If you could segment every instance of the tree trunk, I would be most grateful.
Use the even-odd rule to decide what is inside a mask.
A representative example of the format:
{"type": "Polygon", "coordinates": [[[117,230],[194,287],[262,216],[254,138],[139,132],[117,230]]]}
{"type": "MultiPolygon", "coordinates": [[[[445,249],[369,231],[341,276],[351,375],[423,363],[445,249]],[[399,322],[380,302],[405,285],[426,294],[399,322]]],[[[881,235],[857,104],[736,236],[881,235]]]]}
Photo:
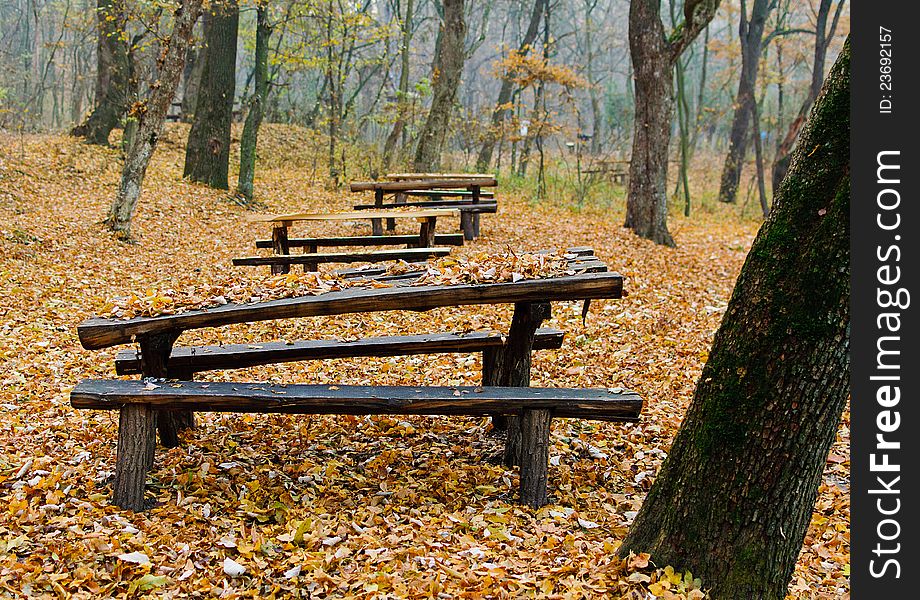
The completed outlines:
{"type": "MultiPolygon", "coordinates": [[[[513,79],[505,77],[502,81],[496,105],[492,113],[490,127],[486,133],[477,157],[476,168],[478,172],[487,171],[490,165],[493,151],[504,121],[511,109],[509,105],[513,92],[514,84],[513,79]]],[[[529,23],[518,50],[520,54],[525,55],[529,52],[537,36],[547,0],[535,0],[529,23]]]]}
{"type": "Polygon", "coordinates": [[[272,29],[268,22],[268,7],[267,0],[260,0],[257,7],[257,24],[255,54],[254,92],[241,136],[240,165],[237,192],[248,204],[253,200],[253,185],[256,157],[258,133],[262,120],[269,88],[268,59],[269,41],[272,29]]]}
{"type": "Polygon", "coordinates": [[[124,0],[97,0],[98,39],[97,50],[97,71],[94,109],[85,122],[72,129],[72,135],[83,137],[90,143],[100,145],[108,145],[108,139],[111,132],[117,126],[128,108],[128,94],[130,70],[128,45],[125,31],[126,19],[126,9],[124,0]]]}
{"type": "Polygon", "coordinates": [[[849,47],[847,43],[828,79],[796,149],[788,176],[778,191],[771,215],[759,232],[740,275],[687,414],[667,458],[619,552],[649,552],[657,565],[671,565],[701,577],[715,599],[783,598],[808,526],[826,459],[848,396],[849,298],[849,47]]]}
{"type": "Polygon", "coordinates": [[[737,198],[737,192],[749,137],[749,127],[752,118],[753,106],[756,101],[755,93],[764,27],[768,14],[772,7],[772,0],[754,0],[750,20],[747,19],[745,2],[742,0],[741,6],[739,31],[742,53],[742,66],[729,141],[729,148],[722,171],[719,195],[719,201],[733,203],[737,198]]]}
{"type": "Polygon", "coordinates": [[[406,9],[401,22],[402,37],[400,52],[400,76],[397,103],[397,118],[385,142],[383,154],[383,167],[385,171],[391,168],[396,147],[402,135],[408,118],[410,104],[408,96],[409,89],[410,47],[412,36],[412,26],[414,5],[413,0],[406,0],[406,9]]]}
{"type": "Polygon", "coordinates": [[[465,57],[465,39],[466,27],[464,19],[464,0],[444,0],[444,15],[440,30],[441,42],[435,60],[435,74],[433,86],[433,101],[426,121],[419,136],[413,167],[416,172],[430,172],[440,168],[441,154],[450,124],[450,117],[456,98],[465,57]]]}
{"type": "Polygon", "coordinates": [[[668,246],[675,245],[667,227],[667,161],[674,101],[672,69],[682,53],[712,19],[719,4],[719,0],[689,0],[684,3],[684,19],[667,38],[660,17],[660,3],[656,0],[631,0],[629,15],[629,43],[635,82],[635,110],[633,144],[630,163],[629,184],[625,225],[640,236],[668,246]]]}
{"type": "Polygon", "coordinates": [[[175,13],[173,29],[158,59],[159,77],[151,86],[151,94],[137,114],[139,121],[137,133],[127,151],[119,187],[105,221],[106,225],[122,239],[130,240],[130,226],[148,164],[154,151],[181,75],[185,57],[195,23],[201,10],[202,0],[184,0],[175,13]]]}
{"type": "Polygon", "coordinates": [[[237,0],[228,0],[224,3],[212,5],[210,11],[205,13],[204,28],[206,45],[195,114],[187,145],[183,177],[220,189],[229,189],[228,179],[232,115],[235,92],[236,58],[239,15],[237,0]]]}
{"type": "Polygon", "coordinates": [[[188,52],[183,74],[183,87],[181,103],[181,121],[187,123],[191,123],[193,119],[194,114],[201,82],[201,73],[203,69],[204,62],[202,49],[198,48],[190,48],[188,52]]]}

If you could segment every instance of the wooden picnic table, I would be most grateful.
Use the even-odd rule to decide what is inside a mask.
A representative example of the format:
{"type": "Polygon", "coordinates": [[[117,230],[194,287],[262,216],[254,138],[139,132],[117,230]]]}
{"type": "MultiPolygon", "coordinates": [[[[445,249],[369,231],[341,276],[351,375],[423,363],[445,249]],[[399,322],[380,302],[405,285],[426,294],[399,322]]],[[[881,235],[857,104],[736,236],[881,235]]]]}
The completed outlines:
{"type": "MultiPolygon", "coordinates": [[[[290,255],[289,228],[296,222],[325,221],[349,221],[370,219],[375,228],[379,228],[382,219],[416,219],[419,223],[418,248],[435,248],[435,237],[437,218],[457,216],[461,213],[456,208],[431,208],[427,209],[401,210],[387,209],[333,213],[295,213],[276,215],[257,215],[246,218],[253,223],[272,223],[272,248],[275,255],[290,255]]],[[[271,265],[273,273],[288,273],[291,265],[276,265],[271,265]]],[[[315,246],[308,249],[313,252],[317,252],[315,246]]]]}
{"type": "Polygon", "coordinates": [[[426,180],[449,179],[489,178],[494,178],[493,174],[487,173],[417,173],[389,173],[383,176],[385,179],[393,181],[408,180],[426,180]]]}
{"type": "MultiPolygon", "coordinates": [[[[590,390],[529,388],[531,360],[537,329],[551,314],[550,302],[622,297],[623,277],[596,264],[590,269],[553,278],[459,285],[413,285],[410,280],[393,279],[386,288],[371,280],[366,287],[352,287],[323,294],[243,304],[229,304],[174,314],[127,319],[91,317],[78,327],[79,340],[85,349],[99,349],[135,342],[140,346],[135,367],[144,377],[182,379],[174,383],[113,380],[84,380],[70,395],[75,408],[120,410],[114,504],[134,510],[144,509],[144,482],[152,461],[156,429],[165,446],[178,446],[177,429],[194,424],[192,411],[277,412],[316,414],[439,414],[492,415],[514,420],[516,435],[507,435],[506,463],[521,465],[521,500],[535,507],[545,503],[550,422],[553,416],[625,421],[637,419],[643,401],[634,393],[615,388],[590,390]],[[184,331],[281,319],[399,310],[424,311],[440,307],[514,303],[514,313],[507,333],[483,358],[483,385],[475,388],[340,386],[271,386],[267,384],[194,382],[188,356],[173,355],[173,345],[184,331]]],[[[589,248],[568,258],[572,265],[582,262],[598,263],[589,248]]],[[[260,351],[279,353],[302,351],[279,347],[260,351]]],[[[249,356],[247,364],[266,364],[249,356]]],[[[312,356],[324,349],[308,348],[312,356]]]]}

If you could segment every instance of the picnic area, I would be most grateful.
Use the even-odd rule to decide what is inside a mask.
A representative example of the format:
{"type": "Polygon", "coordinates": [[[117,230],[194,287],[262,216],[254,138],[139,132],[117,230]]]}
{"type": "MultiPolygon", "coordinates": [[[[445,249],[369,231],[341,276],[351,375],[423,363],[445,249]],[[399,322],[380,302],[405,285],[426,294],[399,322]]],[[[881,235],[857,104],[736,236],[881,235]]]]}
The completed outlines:
{"type": "MultiPolygon", "coordinates": [[[[3,339],[1,487],[6,509],[0,522],[0,589],[28,578],[38,590],[65,572],[82,589],[106,594],[166,577],[177,590],[291,590],[298,579],[283,576],[295,568],[324,593],[373,597],[373,588],[401,595],[420,587],[453,595],[461,590],[490,589],[498,576],[511,595],[553,587],[575,595],[647,585],[638,576],[653,566],[612,564],[611,546],[625,534],[678,427],[758,222],[727,217],[722,206],[672,223],[681,245],[665,250],[622,229],[604,208],[572,212],[568,207],[538,204],[499,188],[501,218],[483,219],[481,236],[441,259],[487,262],[511,247],[521,252],[584,246],[623,277],[625,294],[620,299],[594,300],[583,320],[583,301],[557,301],[541,326],[563,333],[561,342],[534,343],[530,386],[636,389],[644,401],[640,418],[632,423],[553,418],[548,453],[550,502],[537,511],[518,504],[519,473],[503,464],[504,443],[486,415],[432,417],[407,414],[263,414],[243,412],[195,412],[196,429],[185,431],[177,448],[158,447],[148,480],[146,511],[126,513],[111,503],[119,425],[118,410],[79,410],[71,407],[70,391],[83,379],[114,379],[118,356],[126,384],[140,376],[136,343],[85,351],[77,327],[92,315],[143,314],[170,290],[247,287],[233,291],[236,299],[254,294],[273,277],[267,267],[233,266],[231,261],[271,234],[271,227],[206,187],[181,181],[181,126],[171,126],[150,170],[144,208],[137,213],[138,244],[121,244],[95,224],[118,173],[111,151],[84,145],[64,136],[35,136],[2,162],[3,339]],[[221,567],[227,557],[246,568],[246,577],[230,579],[221,567]]],[[[187,330],[175,345],[220,347],[253,353],[276,346],[279,352],[305,353],[296,340],[322,340],[331,347],[387,336],[429,336],[434,333],[507,334],[514,304],[481,304],[416,311],[355,312],[187,330]]],[[[401,356],[344,354],[342,358],[257,364],[232,371],[207,370],[193,374],[195,382],[257,381],[279,386],[443,386],[452,393],[482,386],[483,341],[470,338],[465,352],[401,356]]],[[[847,457],[845,424],[834,450],[793,586],[811,590],[826,577],[814,569],[826,547],[845,547],[846,491],[835,483],[847,457]]],[[[286,203],[266,206],[265,214],[283,214],[301,206],[328,213],[351,211],[352,196],[302,184],[295,155],[286,155],[281,167],[264,170],[261,184],[286,203]]],[[[304,236],[370,236],[369,221],[313,221],[304,236]]],[[[417,223],[398,221],[396,235],[417,236],[417,223]]],[[[266,144],[291,131],[267,127],[266,144]]],[[[445,234],[456,232],[456,218],[445,219],[445,234]]],[[[281,277],[309,277],[297,267],[281,277]]],[[[178,391],[159,381],[156,391],[178,391]]],[[[328,271],[353,265],[320,265],[328,271]]]]}

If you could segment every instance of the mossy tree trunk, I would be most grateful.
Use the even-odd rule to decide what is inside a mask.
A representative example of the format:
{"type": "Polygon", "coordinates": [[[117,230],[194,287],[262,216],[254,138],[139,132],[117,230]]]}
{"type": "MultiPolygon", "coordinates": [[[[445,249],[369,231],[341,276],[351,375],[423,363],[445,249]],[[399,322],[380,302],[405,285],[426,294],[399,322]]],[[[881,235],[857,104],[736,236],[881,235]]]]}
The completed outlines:
{"type": "Polygon", "coordinates": [[[204,33],[206,46],[193,123],[188,138],[183,176],[219,189],[229,189],[228,179],[232,116],[235,91],[237,43],[239,19],[239,9],[237,0],[225,0],[219,3],[212,3],[204,19],[204,33]]]}
{"type": "Polygon", "coordinates": [[[719,0],[688,0],[684,5],[684,20],[667,36],[660,15],[661,6],[659,0],[631,0],[629,12],[629,43],[635,82],[635,107],[634,130],[630,167],[625,226],[640,236],[664,245],[675,246],[667,227],[667,161],[674,104],[673,89],[673,71],[675,63],[686,48],[711,21],[719,4],[719,0]]]}
{"type": "Polygon", "coordinates": [[[741,272],[690,407],[667,458],[620,550],[621,554],[649,552],[656,564],[686,569],[701,577],[715,599],[783,599],[809,523],[823,470],[849,391],[849,46],[847,42],[828,79],[794,153],[790,171],[778,191],[772,212],[757,236],[741,272]]]}
{"type": "Polygon", "coordinates": [[[98,41],[97,46],[97,70],[94,109],[84,122],[71,130],[72,135],[85,138],[91,144],[108,145],[110,132],[116,128],[128,108],[129,84],[131,69],[127,35],[125,30],[127,15],[124,0],[97,0],[98,41]]]}
{"type": "Polygon", "coordinates": [[[183,0],[174,13],[174,22],[172,31],[164,46],[157,62],[158,72],[157,79],[150,87],[151,93],[135,116],[138,120],[137,130],[127,148],[119,187],[104,223],[122,239],[129,240],[131,223],[140,194],[147,167],[156,147],[169,108],[183,70],[183,66],[195,23],[201,11],[202,0],[183,0]]]}
{"type": "Polygon", "coordinates": [[[440,42],[435,60],[432,106],[419,136],[413,167],[416,172],[430,172],[440,168],[441,154],[450,124],[450,117],[456,98],[466,54],[465,41],[464,0],[443,0],[443,20],[439,29],[440,42]]]}
{"type": "Polygon", "coordinates": [[[240,168],[237,189],[238,194],[247,203],[251,203],[253,196],[253,186],[258,135],[264,112],[269,89],[268,57],[269,41],[273,29],[268,22],[268,5],[267,0],[260,0],[257,7],[257,24],[255,54],[254,92],[244,126],[241,138],[240,159],[240,168]]]}

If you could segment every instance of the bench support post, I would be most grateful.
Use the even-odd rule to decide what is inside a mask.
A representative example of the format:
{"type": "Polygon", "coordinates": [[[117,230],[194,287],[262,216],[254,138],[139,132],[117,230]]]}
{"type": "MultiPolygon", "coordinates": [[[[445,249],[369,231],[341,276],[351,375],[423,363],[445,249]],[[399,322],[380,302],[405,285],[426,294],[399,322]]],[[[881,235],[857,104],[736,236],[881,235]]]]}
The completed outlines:
{"type": "Polygon", "coordinates": [[[423,248],[430,248],[435,246],[436,217],[425,217],[422,221],[420,227],[420,237],[419,242],[423,248]]]}
{"type": "Polygon", "coordinates": [[[520,478],[520,494],[521,502],[534,508],[538,508],[547,503],[547,476],[549,453],[549,440],[552,416],[550,410],[533,410],[525,409],[519,420],[519,426],[521,437],[520,478]]]}
{"type": "MultiPolygon", "coordinates": [[[[482,386],[495,386],[499,385],[496,373],[496,366],[501,348],[491,347],[483,348],[482,357],[482,386]]],[[[506,431],[508,424],[508,420],[507,416],[499,414],[494,414],[490,417],[494,431],[506,431]]]]}
{"type": "MultiPolygon", "coordinates": [[[[273,253],[279,255],[285,255],[290,254],[290,250],[288,242],[288,230],[287,223],[282,223],[273,225],[272,234],[272,241],[273,253]]],[[[271,274],[287,273],[291,270],[289,265],[271,265],[271,274]]]]}
{"type": "MultiPolygon", "coordinates": [[[[474,238],[478,238],[480,234],[480,213],[477,212],[472,215],[472,234],[474,238]]],[[[472,198],[472,204],[479,204],[481,196],[481,190],[480,186],[471,186],[472,198]]]]}
{"type": "MultiPolygon", "coordinates": [[[[372,235],[378,236],[383,234],[383,226],[382,219],[371,219],[372,227],[372,235]]],[[[374,204],[375,208],[382,208],[384,193],[382,189],[375,189],[375,200],[374,204]]],[[[395,229],[395,222],[394,227],[395,229]]]]}
{"type": "MultiPolygon", "coordinates": [[[[185,379],[187,375],[191,380],[191,373],[186,371],[174,373],[170,373],[168,369],[168,363],[174,342],[178,337],[178,332],[165,333],[139,337],[138,341],[141,349],[141,368],[143,377],[165,378],[169,377],[185,379]]],[[[160,441],[164,447],[171,448],[179,445],[178,432],[182,430],[194,428],[194,414],[190,411],[155,411],[155,426],[159,433],[160,441]]],[[[152,451],[150,462],[152,466],[152,451]]]]}
{"type": "Polygon", "coordinates": [[[474,226],[473,213],[466,211],[461,211],[460,222],[465,241],[472,241],[474,238],[474,226]]]}
{"type": "Polygon", "coordinates": [[[148,404],[126,404],[120,409],[116,467],[114,483],[113,503],[119,507],[137,512],[144,511],[144,491],[146,476],[150,468],[155,445],[155,434],[156,414],[148,404]]]}
{"type": "MultiPolygon", "coordinates": [[[[531,358],[534,336],[542,321],[551,317],[551,307],[549,303],[538,303],[520,302],[515,304],[514,313],[506,342],[497,355],[490,385],[517,387],[529,387],[530,383],[531,358]]],[[[505,450],[505,464],[510,467],[520,464],[522,440],[518,417],[507,417],[507,434],[505,450]]]]}

